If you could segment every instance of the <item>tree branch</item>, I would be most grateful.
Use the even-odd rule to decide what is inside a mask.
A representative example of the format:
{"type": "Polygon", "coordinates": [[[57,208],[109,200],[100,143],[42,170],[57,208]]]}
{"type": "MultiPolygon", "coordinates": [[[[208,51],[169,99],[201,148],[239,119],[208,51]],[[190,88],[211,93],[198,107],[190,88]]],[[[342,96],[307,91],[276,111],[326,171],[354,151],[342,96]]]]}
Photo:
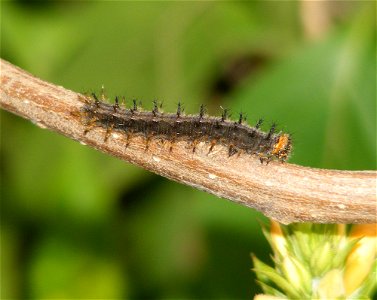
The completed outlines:
{"type": "Polygon", "coordinates": [[[262,165],[258,159],[246,154],[236,155],[228,158],[228,149],[220,145],[208,155],[208,145],[199,144],[194,154],[185,141],[174,144],[173,151],[169,151],[169,147],[153,140],[149,144],[148,150],[145,150],[145,139],[141,137],[132,137],[129,147],[125,146],[127,142],[123,135],[113,133],[105,143],[106,129],[95,127],[84,136],[85,127],[79,113],[84,103],[85,96],[41,80],[1,59],[1,75],[0,104],[3,109],[10,111],[32,121],[38,125],[60,133],[87,145],[163,176],[258,210],[267,216],[285,224],[294,222],[335,223],[376,223],[376,171],[344,171],[315,169],[274,161],[267,165],[262,165]]]}

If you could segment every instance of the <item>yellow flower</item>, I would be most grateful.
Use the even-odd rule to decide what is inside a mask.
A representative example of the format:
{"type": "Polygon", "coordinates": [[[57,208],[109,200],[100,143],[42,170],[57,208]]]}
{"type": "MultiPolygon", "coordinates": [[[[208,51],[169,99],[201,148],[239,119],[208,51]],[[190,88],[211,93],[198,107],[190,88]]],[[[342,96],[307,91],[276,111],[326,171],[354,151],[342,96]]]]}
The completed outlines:
{"type": "Polygon", "coordinates": [[[377,250],[377,224],[361,224],[359,225],[354,225],[349,236],[351,238],[361,238],[356,244],[347,258],[346,265],[343,278],[345,287],[346,295],[351,295],[363,282],[369,274],[376,258],[377,250]]]}
{"type": "Polygon", "coordinates": [[[287,255],[286,242],[286,240],[282,231],[279,223],[275,221],[271,220],[270,235],[271,239],[271,243],[276,253],[277,252],[278,253],[283,257],[287,255]]]}

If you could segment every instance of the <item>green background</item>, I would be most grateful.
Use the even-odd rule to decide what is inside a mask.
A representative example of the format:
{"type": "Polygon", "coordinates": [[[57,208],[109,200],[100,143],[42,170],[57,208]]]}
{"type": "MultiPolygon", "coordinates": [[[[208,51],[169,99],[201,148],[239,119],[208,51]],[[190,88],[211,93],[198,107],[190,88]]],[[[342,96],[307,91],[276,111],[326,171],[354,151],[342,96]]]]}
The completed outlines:
{"type": "MultiPolygon", "coordinates": [[[[179,100],[183,102],[187,113],[197,113],[200,104],[207,104],[209,114],[220,114],[220,106],[231,108],[234,118],[240,110],[245,112],[251,124],[261,117],[266,120],[265,129],[276,120],[280,129],[293,135],[293,154],[290,162],[313,167],[356,170],[376,168],[376,60],[375,3],[366,1],[356,2],[339,1],[329,2],[326,7],[327,21],[325,28],[313,37],[305,26],[305,8],[301,2],[83,2],[11,2],[1,2],[1,57],[43,79],[79,92],[98,91],[103,84],[112,100],[116,94],[139,99],[150,109],[152,98],[162,100],[166,111],[173,111],[179,100]]],[[[254,253],[262,260],[269,261],[269,249],[257,221],[268,221],[258,212],[173,182],[88,148],[55,133],[40,129],[27,121],[1,110],[1,298],[135,298],[155,299],[178,298],[251,298],[260,291],[253,275],[250,253],[254,253]]],[[[320,24],[322,16],[309,10],[309,19],[320,24]]]]}

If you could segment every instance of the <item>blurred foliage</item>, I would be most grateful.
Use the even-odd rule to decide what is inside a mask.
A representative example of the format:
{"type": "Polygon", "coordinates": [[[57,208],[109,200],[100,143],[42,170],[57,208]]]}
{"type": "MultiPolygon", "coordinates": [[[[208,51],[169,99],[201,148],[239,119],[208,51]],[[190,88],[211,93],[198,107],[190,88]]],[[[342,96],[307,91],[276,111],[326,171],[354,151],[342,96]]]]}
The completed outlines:
{"type": "MultiPolygon", "coordinates": [[[[281,129],[293,133],[294,151],[291,162],[312,167],[347,169],[376,169],[376,120],[375,59],[376,55],[375,6],[374,2],[328,2],[329,24],[319,37],[312,39],[304,29],[303,7],[301,2],[75,2],[1,2],[1,57],[43,79],[76,91],[97,91],[104,84],[110,96],[121,95],[141,99],[147,109],[154,98],[164,100],[165,111],[172,111],[179,100],[185,103],[186,112],[195,113],[201,103],[205,103],[211,114],[218,114],[220,105],[231,108],[234,116],[241,110],[247,114],[250,124],[264,116],[267,125],[276,120],[281,129]]],[[[258,212],[172,182],[100,153],[51,132],[44,131],[30,123],[6,112],[1,112],[1,298],[249,298],[260,290],[256,285],[249,254],[253,251],[261,260],[268,261],[269,249],[257,221],[266,219],[258,212]]]]}

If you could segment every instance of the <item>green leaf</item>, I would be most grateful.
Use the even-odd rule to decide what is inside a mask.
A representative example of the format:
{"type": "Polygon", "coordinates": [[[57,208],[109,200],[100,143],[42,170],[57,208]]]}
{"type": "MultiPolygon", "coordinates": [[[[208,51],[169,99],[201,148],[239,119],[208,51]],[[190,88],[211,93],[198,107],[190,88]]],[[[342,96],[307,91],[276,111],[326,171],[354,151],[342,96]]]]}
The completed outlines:
{"type": "Polygon", "coordinates": [[[257,282],[262,288],[265,294],[270,295],[272,295],[285,299],[287,298],[286,295],[277,289],[268,285],[261,281],[257,281],[257,282]]]}
{"type": "Polygon", "coordinates": [[[275,270],[270,271],[265,268],[261,269],[257,270],[259,271],[256,271],[266,276],[283,291],[288,298],[295,298],[300,299],[304,297],[304,295],[299,292],[296,288],[292,286],[292,284],[283,277],[281,275],[277,274],[275,270]]]}

